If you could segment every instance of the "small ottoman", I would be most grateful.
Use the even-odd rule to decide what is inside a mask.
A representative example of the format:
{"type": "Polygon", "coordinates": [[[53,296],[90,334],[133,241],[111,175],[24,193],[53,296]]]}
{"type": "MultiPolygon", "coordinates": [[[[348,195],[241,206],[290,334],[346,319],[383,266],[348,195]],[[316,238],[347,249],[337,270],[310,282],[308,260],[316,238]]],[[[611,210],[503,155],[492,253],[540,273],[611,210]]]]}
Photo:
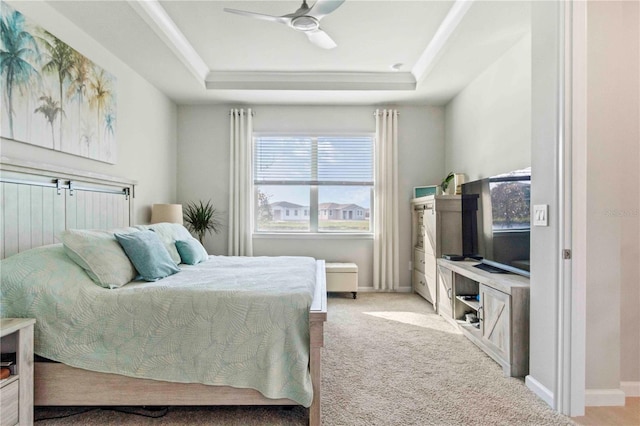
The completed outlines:
{"type": "Polygon", "coordinates": [[[353,299],[356,299],[358,286],[358,266],[354,263],[340,263],[330,262],[325,264],[326,274],[326,286],[328,292],[351,292],[353,296],[353,299]]]}

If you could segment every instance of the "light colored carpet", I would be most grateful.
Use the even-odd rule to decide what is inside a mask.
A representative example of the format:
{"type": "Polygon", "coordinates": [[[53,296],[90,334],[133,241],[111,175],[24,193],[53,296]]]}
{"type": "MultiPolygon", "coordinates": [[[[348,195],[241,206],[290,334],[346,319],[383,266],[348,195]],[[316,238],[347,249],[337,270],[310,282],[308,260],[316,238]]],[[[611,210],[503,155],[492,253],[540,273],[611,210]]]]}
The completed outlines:
{"type": "MultiPolygon", "coordinates": [[[[527,389],[521,379],[503,377],[501,368],[442,318],[434,314],[428,303],[415,294],[360,293],[355,301],[349,296],[336,295],[329,298],[328,322],[325,327],[325,347],[323,351],[322,413],[324,425],[526,425],[561,425],[574,424],[569,418],[556,413],[527,389]]],[[[307,422],[306,411],[299,407],[288,409],[276,407],[170,407],[165,416],[154,419],[107,409],[98,409],[63,419],[39,421],[40,425],[82,424],[89,425],[303,425],[307,422]]],[[[84,408],[36,408],[36,419],[78,412],[84,408]]],[[[159,414],[135,408],[138,414],[159,414]]]]}

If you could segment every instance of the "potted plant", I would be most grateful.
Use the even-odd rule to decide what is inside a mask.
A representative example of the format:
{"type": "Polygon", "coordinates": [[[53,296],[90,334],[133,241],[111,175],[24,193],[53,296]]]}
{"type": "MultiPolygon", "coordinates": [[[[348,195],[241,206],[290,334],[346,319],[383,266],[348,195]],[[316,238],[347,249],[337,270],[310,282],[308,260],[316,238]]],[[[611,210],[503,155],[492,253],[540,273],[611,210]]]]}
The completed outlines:
{"type": "Polygon", "coordinates": [[[447,194],[447,189],[451,181],[455,178],[455,174],[452,172],[450,172],[441,183],[442,192],[443,194],[447,194]]]}
{"type": "Polygon", "coordinates": [[[210,200],[205,203],[202,201],[188,203],[185,208],[184,213],[184,222],[188,230],[196,234],[201,244],[203,244],[204,238],[207,232],[219,233],[223,224],[220,219],[220,214],[213,206],[210,200]]]}

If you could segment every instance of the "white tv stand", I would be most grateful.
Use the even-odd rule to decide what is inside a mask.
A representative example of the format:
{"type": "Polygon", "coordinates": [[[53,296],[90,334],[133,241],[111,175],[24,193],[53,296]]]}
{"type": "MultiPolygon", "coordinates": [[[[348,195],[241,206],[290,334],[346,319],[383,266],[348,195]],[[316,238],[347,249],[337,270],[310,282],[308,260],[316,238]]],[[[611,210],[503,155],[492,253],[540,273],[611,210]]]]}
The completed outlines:
{"type": "Polygon", "coordinates": [[[479,262],[471,261],[450,261],[438,258],[438,279],[439,313],[450,321],[459,326],[464,335],[482,349],[492,358],[502,366],[505,376],[523,377],[529,373],[529,278],[512,274],[497,274],[488,272],[475,267],[479,262]],[[466,314],[474,314],[480,321],[474,323],[466,321],[466,314]]]}

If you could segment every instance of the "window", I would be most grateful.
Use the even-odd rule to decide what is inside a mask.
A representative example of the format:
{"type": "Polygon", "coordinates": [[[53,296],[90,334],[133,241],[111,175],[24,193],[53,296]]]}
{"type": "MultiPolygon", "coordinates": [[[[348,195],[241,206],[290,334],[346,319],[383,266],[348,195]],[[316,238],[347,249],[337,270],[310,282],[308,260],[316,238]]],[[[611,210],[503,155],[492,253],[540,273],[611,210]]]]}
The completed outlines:
{"type": "Polygon", "coordinates": [[[254,201],[255,221],[254,228],[256,232],[310,232],[371,233],[371,209],[373,198],[373,136],[326,137],[322,136],[304,137],[259,136],[254,138],[254,201]],[[287,213],[283,218],[280,212],[284,206],[287,213]],[[289,216],[288,209],[294,209],[294,215],[289,216]],[[298,210],[304,211],[304,215],[299,215],[298,210]]]}

